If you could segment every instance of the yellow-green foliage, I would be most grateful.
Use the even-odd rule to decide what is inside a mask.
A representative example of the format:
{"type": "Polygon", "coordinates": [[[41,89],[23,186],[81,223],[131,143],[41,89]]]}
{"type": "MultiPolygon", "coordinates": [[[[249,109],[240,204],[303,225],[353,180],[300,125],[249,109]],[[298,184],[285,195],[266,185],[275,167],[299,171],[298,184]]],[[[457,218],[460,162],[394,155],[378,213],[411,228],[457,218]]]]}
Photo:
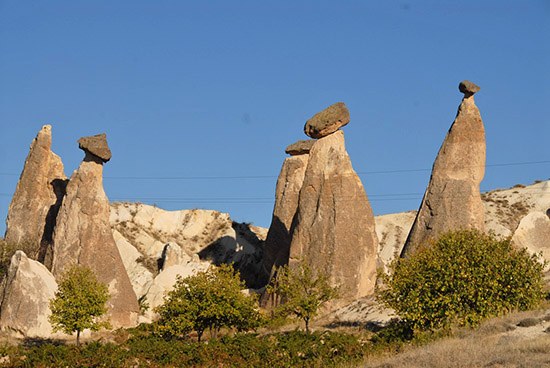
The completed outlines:
{"type": "Polygon", "coordinates": [[[322,274],[316,274],[307,264],[302,264],[291,268],[287,266],[277,268],[277,275],[267,289],[268,293],[276,295],[282,302],[276,309],[277,314],[282,315],[293,315],[304,321],[306,332],[309,332],[309,323],[317,314],[321,305],[328,301],[338,296],[338,289],[331,286],[326,275],[322,274]]]}
{"type": "Polygon", "coordinates": [[[106,285],[98,281],[92,270],[86,267],[80,266],[73,266],[63,274],[54,298],[50,302],[50,308],[52,313],[49,319],[54,331],[62,331],[67,334],[71,334],[77,331],[77,345],[79,341],[80,332],[86,329],[96,331],[110,325],[105,321],[98,321],[99,318],[107,312],[106,303],[109,298],[109,293],[106,285]]]}
{"type": "Polygon", "coordinates": [[[543,285],[542,264],[537,261],[537,257],[529,255],[525,249],[519,250],[514,248],[509,240],[498,240],[493,236],[471,230],[446,233],[431,244],[422,248],[408,258],[396,260],[391,266],[389,275],[380,275],[384,285],[378,291],[378,298],[389,307],[395,309],[398,315],[416,329],[434,329],[453,325],[476,325],[484,318],[503,314],[511,310],[525,310],[535,307],[544,298],[543,285]]]}
{"type": "Polygon", "coordinates": [[[193,330],[197,332],[199,340],[205,330],[209,329],[215,333],[222,327],[235,328],[240,331],[253,329],[259,326],[261,322],[261,316],[257,308],[257,298],[252,295],[245,295],[241,290],[245,288],[244,282],[240,278],[231,265],[222,265],[186,278],[178,277],[174,289],[167,294],[164,304],[156,309],[160,316],[157,326],[158,332],[164,336],[181,336],[193,330]]]}

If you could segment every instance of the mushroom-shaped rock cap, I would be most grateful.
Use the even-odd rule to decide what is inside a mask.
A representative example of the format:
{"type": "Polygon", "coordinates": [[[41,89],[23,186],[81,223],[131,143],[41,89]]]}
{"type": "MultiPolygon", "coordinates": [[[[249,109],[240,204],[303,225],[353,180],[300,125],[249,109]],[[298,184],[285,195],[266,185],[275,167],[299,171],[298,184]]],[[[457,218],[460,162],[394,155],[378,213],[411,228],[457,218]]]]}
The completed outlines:
{"type": "Polygon", "coordinates": [[[300,140],[286,147],[285,152],[286,153],[292,155],[292,156],[305,154],[309,153],[310,150],[312,146],[315,142],[317,140],[311,139],[309,140],[300,140]]]}
{"type": "Polygon", "coordinates": [[[305,123],[304,130],[305,134],[310,137],[316,139],[324,137],[335,132],[340,128],[348,124],[350,120],[349,110],[343,102],[339,102],[330,106],[324,110],[316,114],[305,123]]]}
{"type": "Polygon", "coordinates": [[[107,162],[111,159],[112,155],[107,143],[106,134],[102,133],[94,136],[83,137],[78,140],[79,148],[99,158],[104,162],[107,162]]]}
{"type": "Polygon", "coordinates": [[[463,80],[465,81],[460,82],[459,87],[460,92],[462,92],[467,97],[468,97],[475,94],[476,93],[480,90],[480,87],[472,82],[471,82],[467,80],[463,80]]]}

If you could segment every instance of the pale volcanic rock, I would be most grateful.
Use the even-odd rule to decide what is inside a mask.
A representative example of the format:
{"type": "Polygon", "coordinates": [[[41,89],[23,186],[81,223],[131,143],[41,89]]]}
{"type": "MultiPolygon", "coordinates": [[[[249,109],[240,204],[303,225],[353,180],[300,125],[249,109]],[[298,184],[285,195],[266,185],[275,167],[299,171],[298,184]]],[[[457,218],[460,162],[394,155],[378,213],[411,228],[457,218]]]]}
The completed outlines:
{"type": "Polygon", "coordinates": [[[113,230],[113,236],[115,241],[123,263],[137,298],[142,297],[148,290],[154,278],[154,274],[142,264],[144,258],[142,254],[116,230],[113,230]]]}
{"type": "Polygon", "coordinates": [[[303,182],[309,156],[307,153],[300,155],[287,157],[282,166],[277,182],[276,187],[275,202],[272,219],[265,243],[263,265],[261,279],[261,283],[266,284],[271,276],[273,266],[278,267],[287,264],[289,258],[291,239],[291,228],[293,220],[297,210],[300,190],[303,182]]]}
{"type": "Polygon", "coordinates": [[[111,159],[112,155],[107,143],[106,134],[102,133],[94,136],[83,137],[78,140],[79,148],[83,150],[87,153],[89,153],[99,158],[104,162],[107,162],[111,159]]]}
{"type": "Polygon", "coordinates": [[[209,263],[196,260],[194,261],[190,261],[185,264],[174,265],[166,268],[159,273],[154,279],[149,289],[145,295],[149,308],[145,316],[152,320],[153,320],[159,317],[154,311],[155,308],[163,304],[164,304],[166,294],[173,289],[178,277],[184,278],[195,275],[200,272],[204,272],[210,267],[209,263]]]}
{"type": "Polygon", "coordinates": [[[110,214],[110,205],[103,187],[103,162],[99,157],[86,151],[86,157],[77,170],[73,174],[67,188],[67,193],[59,212],[54,237],[54,256],[52,268],[52,272],[57,279],[69,268],[75,264],[86,266],[92,269],[100,281],[108,285],[111,297],[108,303],[108,313],[111,323],[115,327],[125,327],[134,325],[137,320],[137,316],[139,309],[136,296],[131,284],[113,236],[109,222],[110,214]]]}
{"type": "Polygon", "coordinates": [[[312,145],[316,142],[312,139],[308,140],[300,140],[286,147],[285,152],[285,153],[289,154],[293,156],[298,155],[308,154],[311,149],[312,145]]]}
{"type": "Polygon", "coordinates": [[[542,181],[529,185],[524,185],[520,184],[508,189],[498,189],[482,194],[486,212],[485,221],[486,231],[491,231],[500,236],[505,237],[512,236],[516,230],[520,222],[528,213],[536,211],[545,213],[550,207],[550,181],[542,181]]]}
{"type": "Polygon", "coordinates": [[[131,203],[113,203],[111,207],[110,223],[112,228],[120,233],[126,241],[133,245],[143,256],[149,264],[161,264],[166,244],[181,247],[181,264],[186,264],[189,260],[197,257],[208,263],[233,263],[247,283],[247,285],[256,286],[262,259],[263,244],[266,234],[266,230],[249,224],[240,224],[232,221],[229,214],[211,210],[191,210],[169,211],[150,205],[131,203]]]}
{"type": "Polygon", "coordinates": [[[8,210],[5,238],[7,243],[16,244],[19,248],[23,248],[27,251],[30,258],[39,260],[48,264],[51,260],[51,243],[57,214],[65,192],[66,180],[61,159],[51,151],[52,136],[50,125],[44,125],[33,141],[13,197],[8,210]]]}
{"type": "MultiPolygon", "coordinates": [[[[532,254],[542,253],[543,260],[550,261],[550,219],[546,213],[544,212],[535,211],[528,214],[521,220],[512,238],[514,245],[520,248],[526,248],[532,254]]],[[[550,269],[550,265],[546,265],[545,271],[550,269]]]]}
{"type": "Polygon", "coordinates": [[[346,106],[343,102],[339,102],[332,105],[315,115],[307,121],[304,127],[304,133],[309,137],[317,139],[327,136],[335,132],[350,122],[350,113],[346,106]]]}
{"type": "Polygon", "coordinates": [[[379,266],[383,268],[384,271],[388,272],[388,267],[393,260],[399,257],[416,216],[416,211],[405,212],[375,216],[376,231],[379,242],[378,252],[379,266]]]}
{"type": "Polygon", "coordinates": [[[12,257],[8,272],[2,283],[2,290],[0,306],[0,330],[17,337],[38,337],[45,338],[52,337],[52,328],[48,320],[51,313],[49,302],[54,297],[58,287],[54,277],[44,265],[27,257],[23,251],[17,251],[12,257]]]}
{"type": "Polygon", "coordinates": [[[343,132],[339,131],[315,142],[311,150],[299,197],[297,213],[293,224],[292,239],[290,250],[290,266],[299,261],[307,263],[315,270],[328,276],[331,284],[340,286],[341,302],[370,294],[374,291],[376,274],[378,241],[376,233],[373,213],[362,184],[352,167],[350,159],[346,151],[343,132]]]}
{"type": "Polygon", "coordinates": [[[420,246],[430,239],[434,239],[443,233],[453,230],[466,229],[473,229],[484,230],[484,207],[481,199],[479,186],[484,176],[485,168],[486,148],[484,126],[478,109],[475,104],[471,86],[466,86],[466,82],[461,82],[460,89],[466,91],[456,117],[443,143],[433,166],[431,178],[416,218],[401,255],[406,256],[412,253],[420,246]]]}
{"type": "Polygon", "coordinates": [[[162,255],[162,268],[163,270],[171,266],[182,264],[188,262],[191,258],[185,253],[183,251],[179,245],[175,243],[169,243],[165,245],[162,255]]]}

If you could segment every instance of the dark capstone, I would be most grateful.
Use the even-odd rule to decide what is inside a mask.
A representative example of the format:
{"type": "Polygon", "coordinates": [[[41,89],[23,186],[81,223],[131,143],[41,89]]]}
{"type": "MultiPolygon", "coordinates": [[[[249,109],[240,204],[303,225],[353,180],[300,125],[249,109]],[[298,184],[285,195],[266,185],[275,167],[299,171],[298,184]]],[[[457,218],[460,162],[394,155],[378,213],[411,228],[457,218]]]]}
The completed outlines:
{"type": "Polygon", "coordinates": [[[300,140],[286,147],[285,152],[285,153],[289,154],[293,156],[298,155],[310,153],[309,152],[312,146],[315,142],[315,140],[311,139],[309,140],[300,140]]]}
{"type": "Polygon", "coordinates": [[[480,87],[472,82],[465,80],[461,82],[460,81],[459,88],[460,92],[466,95],[466,96],[470,96],[476,93],[480,90],[480,87]]]}
{"type": "Polygon", "coordinates": [[[79,148],[99,158],[104,162],[107,162],[111,159],[112,155],[107,143],[106,134],[102,133],[94,136],[83,137],[78,140],[79,148]]]}
{"type": "Polygon", "coordinates": [[[339,102],[330,106],[324,110],[316,114],[305,123],[304,130],[305,134],[310,137],[316,139],[324,137],[335,132],[340,128],[348,124],[350,120],[350,114],[348,109],[343,102],[339,102]]]}

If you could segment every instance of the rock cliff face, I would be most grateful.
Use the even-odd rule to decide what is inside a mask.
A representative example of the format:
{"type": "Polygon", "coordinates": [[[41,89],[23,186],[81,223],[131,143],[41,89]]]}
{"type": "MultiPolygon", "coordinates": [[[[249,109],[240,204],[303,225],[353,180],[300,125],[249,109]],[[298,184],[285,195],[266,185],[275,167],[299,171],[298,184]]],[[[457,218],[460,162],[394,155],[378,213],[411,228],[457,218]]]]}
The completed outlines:
{"type": "Polygon", "coordinates": [[[51,263],[51,243],[57,214],[65,192],[66,180],[61,159],[51,151],[52,136],[51,131],[51,126],[45,124],[33,141],[8,211],[6,226],[5,240],[9,243],[14,244],[27,251],[29,257],[47,264],[51,263]]]}
{"type": "MultiPolygon", "coordinates": [[[[105,158],[101,158],[86,149],[85,159],[73,174],[67,188],[67,193],[59,213],[54,236],[54,254],[52,272],[57,279],[61,274],[72,265],[77,264],[89,267],[93,270],[100,281],[108,285],[111,297],[108,303],[108,312],[111,323],[114,327],[124,327],[134,325],[137,320],[138,306],[137,299],[125,269],[114,239],[109,222],[110,212],[110,205],[103,188],[103,165],[105,158]]],[[[95,147],[107,144],[104,136],[97,138],[98,142],[93,143],[95,147]]]]}
{"type": "Polygon", "coordinates": [[[116,242],[133,286],[138,297],[145,297],[150,306],[162,303],[163,292],[169,290],[169,280],[175,279],[174,270],[187,275],[206,269],[212,264],[233,263],[239,271],[249,287],[256,287],[257,279],[261,265],[266,229],[244,224],[234,223],[228,214],[210,210],[192,210],[168,211],[149,205],[130,203],[112,203],[110,222],[116,242]]]}
{"type": "MultiPolygon", "coordinates": [[[[550,219],[546,213],[536,211],[528,214],[521,220],[512,238],[513,243],[518,247],[523,248],[527,248],[531,254],[535,254],[542,253],[543,260],[550,260],[550,219]]],[[[545,267],[546,271],[550,270],[550,264],[545,267]]]]}
{"type": "Polygon", "coordinates": [[[272,273],[272,268],[282,266],[288,263],[290,251],[290,246],[292,238],[291,231],[292,223],[297,210],[300,190],[303,182],[309,156],[309,148],[306,152],[302,151],[292,151],[300,154],[286,158],[283,164],[277,181],[275,198],[275,202],[271,224],[269,229],[264,248],[264,255],[261,284],[267,284],[272,273]]]}
{"type": "Polygon", "coordinates": [[[452,230],[475,228],[484,231],[484,208],[480,194],[479,186],[484,176],[486,149],[484,126],[478,109],[474,101],[474,93],[480,89],[474,84],[464,80],[459,86],[460,91],[464,93],[464,97],[460,106],[456,117],[444,141],[433,166],[431,178],[416,218],[401,255],[406,256],[412,253],[420,246],[432,238],[437,238],[440,234],[452,230]]]}
{"type": "Polygon", "coordinates": [[[377,248],[378,242],[374,227],[374,216],[361,181],[353,169],[345,147],[343,131],[338,131],[316,141],[312,146],[299,197],[297,213],[292,228],[292,240],[290,248],[290,264],[300,260],[309,264],[312,268],[329,276],[332,284],[341,286],[340,293],[343,301],[372,293],[375,283],[377,248]]]}
{"type": "Polygon", "coordinates": [[[4,279],[1,288],[2,292],[0,304],[0,324],[2,331],[18,337],[41,337],[46,338],[52,336],[52,329],[48,319],[51,314],[48,302],[54,297],[57,290],[57,284],[52,274],[40,263],[30,259],[21,251],[17,251],[12,257],[8,273],[4,279]]]}

